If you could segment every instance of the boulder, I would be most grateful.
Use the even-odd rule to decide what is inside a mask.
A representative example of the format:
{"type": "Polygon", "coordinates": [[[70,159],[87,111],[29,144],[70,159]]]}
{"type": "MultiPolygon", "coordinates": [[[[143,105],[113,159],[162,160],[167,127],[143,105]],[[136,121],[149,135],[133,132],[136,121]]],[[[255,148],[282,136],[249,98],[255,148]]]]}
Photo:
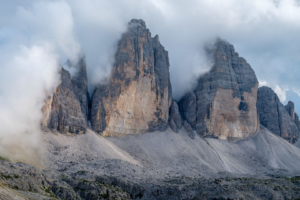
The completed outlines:
{"type": "MultiPolygon", "coordinates": [[[[269,129],[272,133],[281,137],[287,140],[291,143],[293,143],[299,139],[299,133],[298,128],[294,121],[287,110],[284,106],[280,101],[276,93],[269,87],[263,86],[258,89],[257,106],[258,111],[259,115],[260,124],[269,129]]],[[[292,104],[289,104],[289,112],[294,113],[292,104]]]]}
{"type": "Polygon", "coordinates": [[[115,62],[109,79],[106,84],[99,85],[95,90],[92,98],[91,107],[91,125],[94,131],[104,136],[120,136],[130,134],[137,134],[154,131],[163,131],[167,128],[169,119],[169,109],[172,103],[172,93],[169,72],[169,62],[168,53],[160,43],[158,36],[152,37],[143,20],[132,19],[129,24],[127,32],[123,34],[119,42],[117,51],[115,55],[115,62]]]}
{"type": "Polygon", "coordinates": [[[257,116],[256,102],[257,98],[258,81],[253,70],[244,58],[240,57],[235,51],[233,46],[226,41],[218,39],[212,48],[207,50],[208,54],[212,56],[214,64],[210,71],[199,78],[197,86],[195,90],[186,94],[180,101],[179,105],[183,120],[186,120],[197,133],[202,136],[214,137],[218,138],[221,136],[225,138],[244,138],[256,134],[259,129],[259,122],[257,116]]]}

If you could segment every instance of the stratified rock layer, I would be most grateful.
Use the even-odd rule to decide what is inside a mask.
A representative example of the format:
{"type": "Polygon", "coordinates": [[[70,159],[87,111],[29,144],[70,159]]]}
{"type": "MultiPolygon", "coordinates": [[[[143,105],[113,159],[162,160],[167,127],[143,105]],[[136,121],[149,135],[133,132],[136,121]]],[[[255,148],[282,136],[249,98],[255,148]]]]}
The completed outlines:
{"type": "Polygon", "coordinates": [[[247,63],[245,59],[241,57],[235,52],[234,47],[227,42],[220,39],[218,39],[213,48],[208,53],[213,56],[214,61],[214,65],[210,71],[198,79],[198,84],[195,90],[187,94],[180,100],[179,105],[183,120],[189,123],[194,130],[200,135],[205,136],[227,138],[243,138],[255,134],[259,128],[256,105],[258,84],[256,76],[251,66],[247,63]]]}
{"type": "Polygon", "coordinates": [[[88,105],[89,101],[89,97],[87,89],[87,82],[86,67],[85,62],[83,57],[79,62],[79,63],[73,66],[77,68],[77,73],[72,79],[69,72],[62,67],[61,74],[61,82],[59,86],[54,91],[52,96],[48,96],[45,102],[45,106],[43,108],[43,113],[44,117],[42,122],[42,126],[67,134],[84,134],[87,128],[88,105]]]}
{"type": "MultiPolygon", "coordinates": [[[[286,109],[280,101],[277,95],[271,88],[265,86],[259,88],[258,91],[257,107],[259,115],[260,123],[265,127],[269,129],[272,133],[281,137],[287,140],[293,144],[298,139],[299,135],[298,128],[291,117],[286,109]]],[[[293,117],[294,115],[293,106],[290,103],[290,110],[293,117]]]]}
{"type": "Polygon", "coordinates": [[[169,111],[172,101],[171,85],[169,75],[169,63],[168,54],[160,43],[158,36],[151,38],[151,34],[147,28],[144,21],[133,19],[128,26],[128,31],[124,33],[119,43],[117,52],[115,58],[115,62],[108,84],[98,86],[95,91],[92,99],[91,114],[91,123],[93,130],[104,136],[134,134],[143,133],[158,130],[162,131],[166,129],[168,124],[169,111]]]}

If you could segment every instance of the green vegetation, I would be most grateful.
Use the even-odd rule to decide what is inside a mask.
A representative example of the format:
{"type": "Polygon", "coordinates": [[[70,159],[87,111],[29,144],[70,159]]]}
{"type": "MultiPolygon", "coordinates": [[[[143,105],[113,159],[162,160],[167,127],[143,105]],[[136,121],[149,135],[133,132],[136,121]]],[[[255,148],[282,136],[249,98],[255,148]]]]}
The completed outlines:
{"type": "Polygon", "coordinates": [[[293,183],[298,182],[300,181],[300,176],[296,176],[289,179],[293,182],[293,183]]]}
{"type": "Polygon", "coordinates": [[[69,179],[69,177],[67,175],[63,174],[61,174],[60,177],[62,181],[65,181],[69,179]]]}
{"type": "Polygon", "coordinates": [[[12,177],[8,174],[0,173],[0,177],[6,179],[6,180],[14,178],[12,177]]]}
{"type": "Polygon", "coordinates": [[[0,156],[0,161],[10,161],[8,159],[0,156]]]}

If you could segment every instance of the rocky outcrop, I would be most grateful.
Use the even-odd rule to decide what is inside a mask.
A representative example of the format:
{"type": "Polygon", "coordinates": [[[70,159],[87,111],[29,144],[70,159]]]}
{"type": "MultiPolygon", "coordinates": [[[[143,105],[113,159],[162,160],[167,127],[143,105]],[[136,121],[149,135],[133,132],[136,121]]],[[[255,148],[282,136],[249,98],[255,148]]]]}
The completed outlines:
{"type": "MultiPolygon", "coordinates": [[[[298,139],[299,135],[298,128],[291,117],[286,109],[280,101],[276,93],[269,87],[263,86],[258,89],[257,107],[259,115],[260,123],[261,124],[268,129],[274,134],[279,136],[287,140],[293,144],[298,139]]],[[[291,113],[294,113],[293,105],[289,104],[288,106],[291,113]]]]}
{"type": "Polygon", "coordinates": [[[74,66],[77,70],[76,73],[72,78],[72,84],[74,89],[74,93],[81,106],[81,111],[84,116],[85,116],[87,122],[88,119],[87,118],[89,114],[89,104],[90,100],[88,90],[88,83],[86,65],[85,58],[83,58],[79,60],[79,62],[74,66]]]}
{"type": "Polygon", "coordinates": [[[61,83],[55,90],[51,96],[48,95],[48,97],[45,101],[45,105],[43,108],[43,117],[42,126],[67,134],[84,134],[87,128],[88,105],[89,101],[89,97],[87,89],[87,82],[86,67],[85,62],[83,57],[75,66],[73,66],[77,68],[77,75],[76,73],[72,79],[69,72],[63,68],[62,68],[60,72],[61,76],[61,83]]]}
{"type": "Polygon", "coordinates": [[[298,129],[300,133],[300,122],[299,117],[297,113],[295,113],[295,118],[294,122],[298,128],[298,129]]]}
{"type": "Polygon", "coordinates": [[[289,101],[287,105],[285,107],[292,119],[298,128],[299,131],[300,129],[300,125],[299,118],[296,112],[295,111],[295,107],[293,102],[291,101],[289,101]]]}
{"type": "Polygon", "coordinates": [[[220,39],[218,39],[213,48],[208,50],[208,53],[213,56],[214,65],[210,71],[199,78],[197,87],[194,91],[188,93],[180,100],[179,105],[183,120],[187,121],[196,132],[202,136],[229,138],[243,138],[255,134],[259,128],[259,124],[257,116],[256,102],[257,98],[258,81],[253,70],[244,58],[240,57],[235,51],[233,46],[227,42],[220,39]]]}
{"type": "Polygon", "coordinates": [[[182,118],[188,122],[191,126],[196,127],[196,123],[197,105],[197,101],[196,96],[194,92],[189,92],[181,99],[179,103],[180,113],[182,114],[182,118]]]}
{"type": "Polygon", "coordinates": [[[183,124],[183,126],[188,134],[188,136],[192,139],[196,138],[195,137],[195,132],[187,121],[184,121],[183,124]]]}
{"type": "Polygon", "coordinates": [[[179,110],[179,108],[176,102],[174,101],[173,101],[170,109],[169,116],[169,125],[173,131],[177,133],[181,128],[182,126],[182,121],[181,116],[179,110]]]}
{"type": "Polygon", "coordinates": [[[169,72],[169,63],[168,54],[160,43],[158,36],[151,38],[151,32],[147,29],[144,21],[133,19],[128,26],[128,31],[124,33],[118,45],[118,49],[115,56],[115,62],[109,79],[107,84],[98,86],[93,94],[91,106],[91,123],[93,130],[104,136],[135,134],[158,130],[162,131],[166,129],[168,124],[169,111],[172,101],[172,96],[169,72]]]}
{"type": "Polygon", "coordinates": [[[284,106],[286,110],[287,110],[293,121],[295,120],[295,110],[294,103],[292,101],[288,101],[288,104],[285,106],[284,106]]]}

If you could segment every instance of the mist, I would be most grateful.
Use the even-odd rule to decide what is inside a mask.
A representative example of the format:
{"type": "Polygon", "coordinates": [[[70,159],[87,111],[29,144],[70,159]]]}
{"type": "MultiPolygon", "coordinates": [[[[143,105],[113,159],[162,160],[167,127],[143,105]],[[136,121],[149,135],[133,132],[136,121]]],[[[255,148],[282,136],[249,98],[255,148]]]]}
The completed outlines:
{"type": "MultiPolygon", "coordinates": [[[[0,156],[12,158],[17,160],[26,158],[33,160],[34,152],[42,153],[40,122],[42,118],[41,110],[45,96],[45,90],[49,93],[59,84],[59,77],[58,73],[62,65],[68,60],[76,62],[80,56],[84,54],[86,58],[90,94],[92,94],[95,86],[108,77],[114,62],[114,57],[117,47],[118,41],[126,30],[128,22],[133,18],[144,20],[153,37],[158,34],[161,43],[169,53],[171,82],[173,90],[173,98],[178,101],[184,94],[195,86],[197,77],[210,69],[213,64],[205,54],[204,47],[213,43],[217,37],[224,39],[233,44],[239,55],[245,58],[252,67],[261,83],[271,87],[277,92],[283,102],[287,100],[286,94],[292,92],[298,96],[300,92],[300,82],[299,76],[300,54],[300,4],[298,0],[247,0],[243,1],[235,0],[212,0],[202,1],[192,0],[188,1],[178,0],[117,0],[113,1],[103,0],[18,0],[0,2],[0,57],[1,61],[0,88],[0,124],[2,128],[0,132],[0,156]]],[[[295,104],[297,109],[300,105],[300,99],[295,104]]],[[[71,74],[77,73],[71,70],[71,74]]]]}
{"type": "Polygon", "coordinates": [[[69,59],[75,62],[77,61],[81,52],[79,43],[76,41],[73,29],[73,20],[70,7],[65,2],[50,2],[40,1],[32,4],[28,7],[16,7],[15,11],[13,16],[7,16],[6,20],[1,22],[0,57],[1,62],[0,87],[0,123],[1,127],[0,136],[0,156],[13,161],[20,161],[29,163],[40,167],[43,156],[44,148],[41,128],[42,110],[46,93],[51,94],[60,82],[59,71],[64,60],[69,59]]]}

